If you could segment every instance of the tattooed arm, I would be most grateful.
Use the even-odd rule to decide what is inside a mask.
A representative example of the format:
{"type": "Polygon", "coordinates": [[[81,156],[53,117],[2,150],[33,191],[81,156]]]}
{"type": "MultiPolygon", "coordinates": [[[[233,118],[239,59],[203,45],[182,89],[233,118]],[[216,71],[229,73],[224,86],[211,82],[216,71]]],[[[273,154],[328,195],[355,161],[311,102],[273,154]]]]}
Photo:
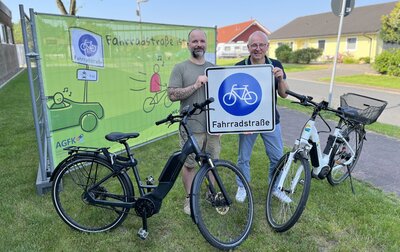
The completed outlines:
{"type": "Polygon", "coordinates": [[[207,76],[203,75],[198,77],[195,83],[187,87],[183,88],[169,87],[168,90],[168,95],[171,101],[176,101],[183,100],[189,97],[196,91],[200,88],[207,83],[207,76]]]}

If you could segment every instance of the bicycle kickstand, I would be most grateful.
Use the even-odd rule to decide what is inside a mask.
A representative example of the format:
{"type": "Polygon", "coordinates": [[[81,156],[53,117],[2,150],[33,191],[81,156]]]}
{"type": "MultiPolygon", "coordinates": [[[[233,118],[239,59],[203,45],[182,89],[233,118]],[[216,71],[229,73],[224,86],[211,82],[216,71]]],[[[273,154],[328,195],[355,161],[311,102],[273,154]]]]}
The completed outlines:
{"type": "Polygon", "coordinates": [[[351,172],[348,165],[347,168],[349,175],[350,183],[353,195],[354,194],[355,196],[355,192],[352,180],[352,178],[351,172]]]}
{"type": "Polygon", "coordinates": [[[136,234],[138,235],[140,239],[145,240],[148,236],[149,232],[147,230],[147,216],[146,211],[145,209],[142,217],[142,221],[143,227],[139,229],[138,233],[136,234]]]}

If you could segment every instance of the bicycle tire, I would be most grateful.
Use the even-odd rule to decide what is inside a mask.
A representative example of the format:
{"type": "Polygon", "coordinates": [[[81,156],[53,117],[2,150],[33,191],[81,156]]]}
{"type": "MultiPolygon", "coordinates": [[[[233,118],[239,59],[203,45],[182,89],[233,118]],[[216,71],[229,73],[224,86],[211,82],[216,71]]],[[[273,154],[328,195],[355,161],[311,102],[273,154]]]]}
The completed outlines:
{"type": "Polygon", "coordinates": [[[164,106],[167,108],[169,108],[173,103],[169,98],[167,94],[164,98],[164,106]]]}
{"type": "MultiPolygon", "coordinates": [[[[342,135],[350,145],[353,150],[355,150],[355,157],[352,163],[348,166],[343,166],[338,169],[332,169],[327,176],[328,181],[333,187],[343,182],[349,175],[350,170],[350,174],[354,169],[360,156],[362,150],[365,133],[360,127],[349,126],[351,127],[345,127],[342,131],[342,135]]],[[[335,144],[334,148],[330,156],[329,163],[329,167],[334,167],[335,164],[339,164],[350,152],[346,150],[346,145],[343,141],[335,144]]]]}
{"type": "Polygon", "coordinates": [[[235,104],[237,99],[235,95],[230,93],[226,93],[223,97],[223,99],[222,99],[224,104],[227,106],[231,106],[235,104]],[[232,98],[232,102],[231,100],[232,98]]]}
{"type": "MultiPolygon", "coordinates": [[[[85,195],[89,186],[95,184],[113,171],[113,169],[107,161],[99,157],[87,156],[80,156],[71,159],[64,164],[57,170],[53,180],[52,193],[52,198],[54,206],[58,214],[65,223],[76,230],[93,233],[110,230],[120,225],[127,216],[130,209],[128,208],[105,206],[91,204],[85,200],[85,195]]],[[[92,189],[89,193],[98,198],[115,202],[128,202],[129,199],[133,199],[133,190],[132,183],[127,181],[127,175],[124,173],[119,173],[100,184],[98,187],[92,189]]]]}
{"type": "Polygon", "coordinates": [[[193,182],[191,203],[192,215],[202,235],[210,244],[219,249],[225,250],[232,249],[240,245],[248,236],[252,225],[254,212],[253,199],[250,187],[244,176],[238,168],[233,164],[227,161],[221,160],[214,160],[214,167],[206,167],[199,170],[193,182]],[[236,177],[240,179],[246,191],[247,196],[244,202],[240,203],[235,200],[235,197],[237,188],[236,177]],[[218,182],[210,183],[210,178],[219,177],[222,184],[226,192],[226,198],[218,182]],[[227,198],[232,204],[227,204],[227,198]],[[211,173],[218,176],[210,176],[211,173]]]}
{"type": "Polygon", "coordinates": [[[309,195],[311,180],[311,175],[309,163],[300,153],[295,153],[293,161],[290,165],[290,168],[284,181],[282,191],[293,201],[289,203],[282,202],[272,194],[276,187],[284,168],[288,161],[289,153],[288,151],[280,160],[272,177],[271,183],[269,185],[266,201],[266,213],[267,221],[272,228],[277,232],[283,232],[289,230],[299,219],[306,205],[309,195]],[[292,192],[290,189],[293,179],[300,168],[301,174],[294,190],[292,192]]]}
{"type": "Polygon", "coordinates": [[[148,97],[144,100],[143,105],[143,111],[147,113],[150,113],[154,108],[156,103],[155,102],[154,97],[148,97]]]}

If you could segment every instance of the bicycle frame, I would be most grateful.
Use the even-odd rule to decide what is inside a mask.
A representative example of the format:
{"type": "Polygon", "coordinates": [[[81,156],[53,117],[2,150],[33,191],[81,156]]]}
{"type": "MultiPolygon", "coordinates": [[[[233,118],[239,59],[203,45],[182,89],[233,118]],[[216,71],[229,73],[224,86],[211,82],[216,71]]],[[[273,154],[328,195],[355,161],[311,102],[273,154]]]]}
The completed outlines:
{"type": "Polygon", "coordinates": [[[248,88],[248,85],[244,85],[244,87],[237,87],[237,84],[234,84],[231,89],[231,90],[230,94],[234,95],[240,99],[240,100],[244,100],[246,96],[247,96],[249,92],[247,86],[248,88]],[[236,91],[242,91],[242,95],[240,96],[238,92],[236,91]]]}
{"type": "MultiPolygon", "coordinates": [[[[122,169],[132,168],[137,186],[138,185],[140,197],[150,198],[155,201],[156,208],[155,213],[157,213],[161,206],[161,202],[165,197],[173,186],[181,170],[188,155],[195,153],[197,157],[202,155],[201,150],[193,136],[187,128],[188,134],[188,138],[181,151],[177,151],[170,156],[163,169],[160,175],[158,185],[148,185],[142,184],[138,169],[136,165],[137,162],[134,158],[131,152],[128,144],[124,141],[125,150],[129,157],[130,162],[126,164],[119,161],[118,160],[116,155],[110,154],[113,166],[118,168],[108,175],[87,189],[85,195],[90,203],[117,207],[134,208],[136,201],[128,202],[113,202],[96,199],[90,192],[93,189],[101,185],[105,181],[111,177],[121,172],[122,169]],[[151,190],[152,191],[146,194],[145,189],[151,190]]],[[[210,157],[207,161],[211,166],[214,166],[210,157]]]]}

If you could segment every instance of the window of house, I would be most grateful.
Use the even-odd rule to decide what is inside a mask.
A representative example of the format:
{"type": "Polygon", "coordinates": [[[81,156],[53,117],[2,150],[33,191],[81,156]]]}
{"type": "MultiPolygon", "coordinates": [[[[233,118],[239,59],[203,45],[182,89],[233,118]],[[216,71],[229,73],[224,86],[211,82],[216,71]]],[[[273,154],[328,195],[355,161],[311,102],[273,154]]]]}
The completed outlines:
{"type": "Polygon", "coordinates": [[[347,38],[347,50],[356,50],[356,48],[357,38],[347,38]]]}
{"type": "Polygon", "coordinates": [[[242,49],[243,51],[247,51],[247,46],[243,46],[242,49]]]}
{"type": "Polygon", "coordinates": [[[6,38],[5,27],[1,22],[0,24],[0,43],[6,43],[6,38]]]}
{"type": "Polygon", "coordinates": [[[230,51],[231,49],[231,47],[229,46],[225,46],[224,49],[224,51],[230,51]]]}
{"type": "Polygon", "coordinates": [[[7,26],[7,33],[8,37],[7,35],[8,41],[9,44],[14,44],[12,33],[11,28],[7,26]]]}
{"type": "Polygon", "coordinates": [[[235,46],[234,50],[235,48],[235,52],[236,51],[240,50],[240,46],[235,46]]]}
{"type": "Polygon", "coordinates": [[[325,40],[318,40],[318,49],[322,50],[323,52],[325,49],[325,40]]]}

